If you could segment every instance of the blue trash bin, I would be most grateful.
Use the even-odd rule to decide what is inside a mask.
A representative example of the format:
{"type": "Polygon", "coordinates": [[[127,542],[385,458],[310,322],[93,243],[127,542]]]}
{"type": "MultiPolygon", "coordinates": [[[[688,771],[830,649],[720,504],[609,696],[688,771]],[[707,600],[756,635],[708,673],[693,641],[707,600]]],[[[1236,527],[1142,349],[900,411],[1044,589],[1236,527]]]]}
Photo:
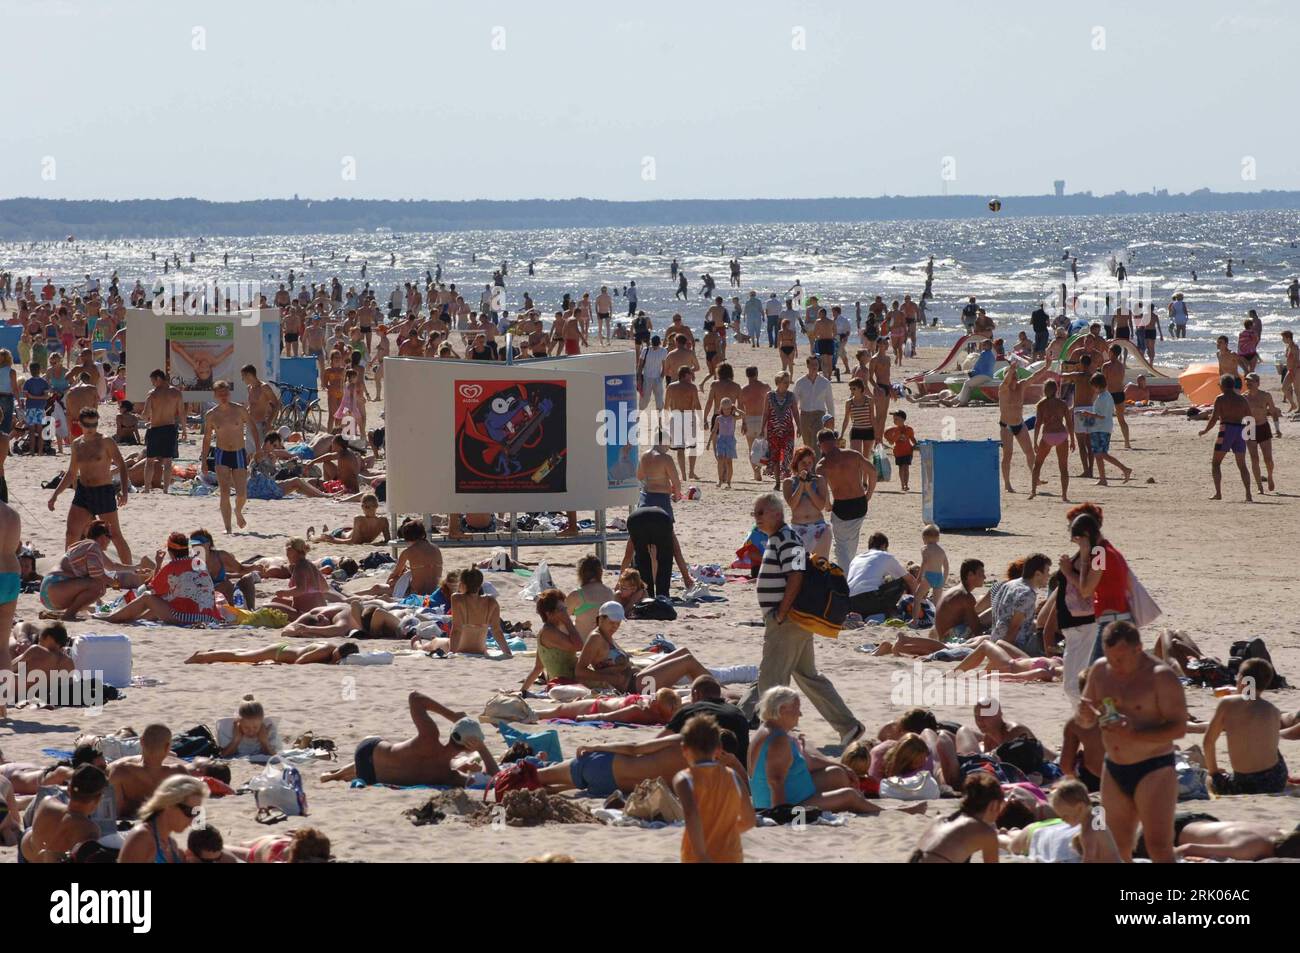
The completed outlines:
{"type": "Polygon", "coordinates": [[[998,526],[1000,519],[1000,442],[995,440],[973,441],[940,441],[922,440],[918,445],[921,459],[922,515],[926,523],[933,523],[943,530],[986,528],[998,526]]]}

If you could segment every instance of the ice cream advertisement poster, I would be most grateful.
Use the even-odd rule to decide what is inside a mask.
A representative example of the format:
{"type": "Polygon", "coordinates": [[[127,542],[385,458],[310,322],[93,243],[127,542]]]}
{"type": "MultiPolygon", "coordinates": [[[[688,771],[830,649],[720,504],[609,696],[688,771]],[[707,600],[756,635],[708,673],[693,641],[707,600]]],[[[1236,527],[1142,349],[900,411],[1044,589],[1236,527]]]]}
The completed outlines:
{"type": "Polygon", "coordinates": [[[454,476],[456,493],[506,492],[511,493],[564,493],[567,487],[566,381],[507,382],[498,380],[457,380],[454,384],[455,418],[455,443],[454,476]]]}

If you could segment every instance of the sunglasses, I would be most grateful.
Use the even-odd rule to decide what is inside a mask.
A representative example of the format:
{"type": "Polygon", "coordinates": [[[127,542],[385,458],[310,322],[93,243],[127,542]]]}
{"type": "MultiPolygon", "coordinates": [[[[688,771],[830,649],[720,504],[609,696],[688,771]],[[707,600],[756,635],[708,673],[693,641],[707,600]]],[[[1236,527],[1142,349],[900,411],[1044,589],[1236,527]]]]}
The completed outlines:
{"type": "Polygon", "coordinates": [[[175,805],[177,808],[186,818],[191,820],[198,815],[201,809],[200,807],[190,805],[183,803],[175,805]]]}

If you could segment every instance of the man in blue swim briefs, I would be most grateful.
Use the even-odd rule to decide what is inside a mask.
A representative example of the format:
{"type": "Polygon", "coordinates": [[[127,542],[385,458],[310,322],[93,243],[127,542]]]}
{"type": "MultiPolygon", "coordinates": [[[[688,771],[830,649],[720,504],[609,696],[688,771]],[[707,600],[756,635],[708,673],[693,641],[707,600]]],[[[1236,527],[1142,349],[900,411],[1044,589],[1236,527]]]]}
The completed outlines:
{"type": "Polygon", "coordinates": [[[1187,709],[1184,689],[1173,669],[1144,651],[1138,629],[1128,621],[1115,621],[1102,630],[1103,658],[1090,669],[1074,722],[1084,731],[1100,724],[1105,754],[1101,794],[1107,822],[1124,862],[1131,861],[1140,822],[1150,860],[1159,863],[1174,863],[1174,816],[1179,785],[1174,767],[1174,741],[1187,733],[1187,709]]]}
{"type": "Polygon", "coordinates": [[[490,777],[498,772],[498,764],[488,749],[478,722],[459,711],[452,711],[422,692],[414,691],[408,695],[409,712],[416,731],[415,737],[399,742],[390,742],[373,735],[358,743],[352,763],[320,775],[321,782],[360,780],[367,784],[387,784],[399,786],[422,785],[468,786],[474,767],[466,756],[475,752],[482,758],[483,771],[490,777]],[[441,741],[435,714],[453,723],[447,744],[441,741]]]}
{"type": "Polygon", "coordinates": [[[1220,379],[1221,394],[1215,399],[1211,415],[1205,427],[1198,435],[1205,435],[1218,424],[1219,428],[1213,453],[1211,469],[1215,490],[1212,500],[1221,500],[1222,460],[1230,451],[1234,456],[1245,491],[1246,501],[1252,502],[1251,482],[1245,458],[1247,448],[1245,432],[1248,426],[1253,429],[1258,424],[1251,419],[1251,410],[1247,399],[1239,392],[1237,379],[1233,376],[1225,374],[1220,379]]]}
{"type": "Polygon", "coordinates": [[[206,414],[200,460],[203,475],[210,471],[209,451],[215,439],[216,453],[213,463],[217,479],[219,504],[226,533],[232,532],[229,492],[233,484],[235,492],[235,519],[241,529],[247,525],[242,511],[246,504],[248,475],[246,444],[256,430],[246,407],[231,400],[232,386],[229,381],[219,380],[213,385],[213,394],[218,404],[206,414]]]}
{"type": "Polygon", "coordinates": [[[677,772],[687,768],[679,733],[647,741],[578,747],[576,758],[539,769],[538,778],[549,792],[555,793],[575,789],[585,792],[586,796],[605,798],[617,791],[631,793],[640,781],[658,777],[669,783],[677,772]]]}

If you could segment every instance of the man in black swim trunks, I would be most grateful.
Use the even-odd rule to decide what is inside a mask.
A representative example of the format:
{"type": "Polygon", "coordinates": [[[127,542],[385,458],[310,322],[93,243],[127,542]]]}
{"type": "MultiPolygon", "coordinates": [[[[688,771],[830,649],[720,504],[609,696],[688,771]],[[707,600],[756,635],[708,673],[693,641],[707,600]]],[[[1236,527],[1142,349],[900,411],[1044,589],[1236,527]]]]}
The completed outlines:
{"type": "Polygon", "coordinates": [[[1102,639],[1104,657],[1092,666],[1074,721],[1085,730],[1100,723],[1105,753],[1101,792],[1106,821],[1125,863],[1132,859],[1139,822],[1152,862],[1174,863],[1174,815],[1179,787],[1174,767],[1174,740],[1186,734],[1187,710],[1184,689],[1173,669],[1143,650],[1138,629],[1128,621],[1115,621],[1104,629],[1102,639]]]}
{"type": "Polygon", "coordinates": [[[133,564],[129,547],[121,532],[117,512],[118,507],[126,505],[129,480],[125,463],[116,444],[99,433],[99,414],[95,408],[86,407],[77,418],[84,434],[73,441],[68,469],[48,502],[48,509],[54,511],[58,496],[67,488],[75,483],[76,488],[66,524],[65,544],[68,548],[83,537],[86,527],[97,518],[109,526],[113,542],[121,563],[127,565],[133,564]],[[116,468],[120,488],[115,488],[112,472],[116,468]]]}
{"type": "Polygon", "coordinates": [[[872,464],[858,451],[839,448],[835,432],[824,428],[816,436],[822,459],[817,465],[817,473],[824,479],[832,497],[831,524],[834,547],[834,563],[846,571],[857,552],[861,529],[868,507],[868,486],[872,464]]]}
{"type": "Polygon", "coordinates": [[[171,385],[163,369],[156,369],[149,374],[153,387],[145,402],[142,414],[150,423],[145,436],[146,462],[143,492],[148,493],[153,481],[154,467],[161,468],[161,480],[164,494],[168,493],[172,475],[172,465],[179,452],[179,433],[182,420],[183,396],[179,389],[171,385]]]}

